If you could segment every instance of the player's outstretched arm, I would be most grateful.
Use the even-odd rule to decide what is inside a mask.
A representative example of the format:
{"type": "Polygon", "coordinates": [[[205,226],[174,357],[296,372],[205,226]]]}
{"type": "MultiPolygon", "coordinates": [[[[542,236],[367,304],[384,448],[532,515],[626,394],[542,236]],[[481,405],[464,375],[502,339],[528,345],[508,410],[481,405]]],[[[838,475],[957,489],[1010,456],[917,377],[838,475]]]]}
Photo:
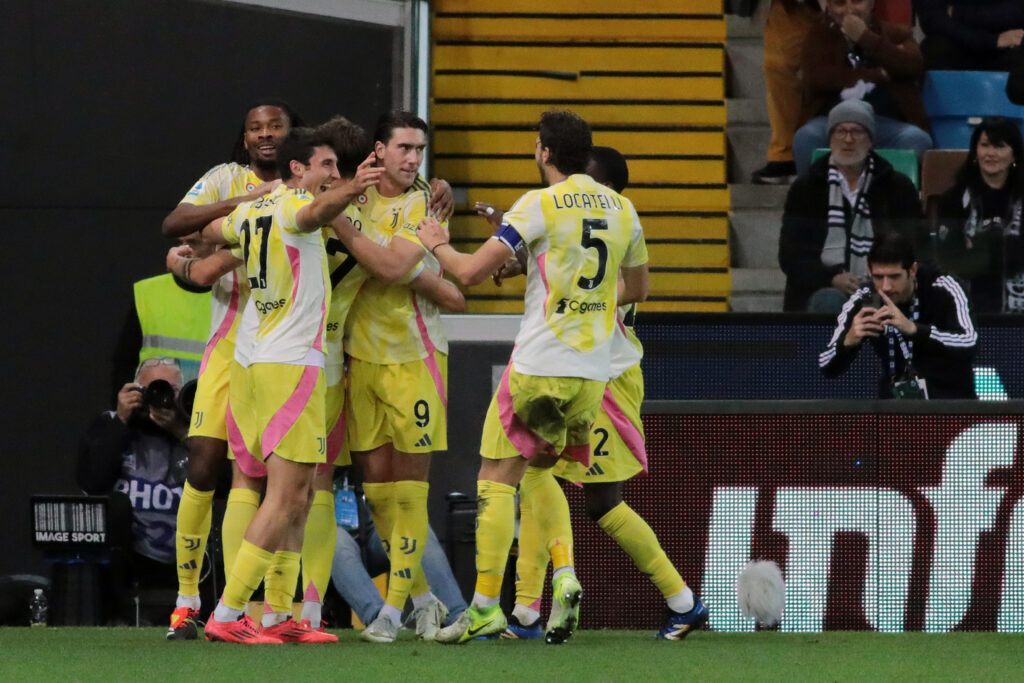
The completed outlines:
{"type": "Polygon", "coordinates": [[[167,237],[181,237],[202,229],[206,225],[216,219],[227,215],[242,203],[253,200],[270,192],[280,184],[281,180],[274,180],[260,184],[250,193],[211,204],[197,205],[185,202],[179,204],[164,220],[162,224],[162,234],[167,237]]]}
{"type": "Polygon", "coordinates": [[[415,292],[433,301],[441,310],[451,313],[462,313],[466,311],[466,301],[461,291],[453,284],[437,274],[424,269],[409,285],[415,292]]]}
{"type": "Polygon", "coordinates": [[[213,244],[223,245],[228,243],[226,238],[223,233],[223,226],[225,217],[219,217],[208,223],[201,230],[201,236],[203,240],[213,244]]]}
{"type": "Polygon", "coordinates": [[[620,273],[618,305],[623,305],[643,302],[647,298],[649,287],[649,273],[647,263],[632,267],[621,267],[620,273]]]}
{"type": "Polygon", "coordinates": [[[206,257],[201,259],[192,256],[190,248],[186,246],[172,247],[168,252],[166,262],[168,270],[184,281],[203,287],[212,286],[220,277],[234,270],[243,263],[237,258],[228,249],[221,249],[206,257]]]}
{"type": "Polygon", "coordinates": [[[372,152],[360,165],[353,177],[336,183],[332,188],[320,194],[310,203],[302,207],[296,214],[297,227],[304,232],[311,232],[331,223],[348,205],[351,201],[361,194],[369,187],[378,183],[385,168],[373,166],[377,158],[372,152]]]}
{"type": "Polygon", "coordinates": [[[457,251],[450,245],[448,232],[433,218],[428,217],[420,223],[417,233],[424,247],[436,257],[444,269],[455,276],[458,281],[467,286],[472,286],[483,282],[508,260],[512,253],[508,246],[502,241],[495,239],[487,240],[474,254],[465,254],[457,251]]]}
{"type": "Polygon", "coordinates": [[[378,280],[386,284],[392,284],[410,272],[423,257],[423,250],[412,241],[400,238],[392,240],[389,246],[385,247],[378,244],[361,233],[346,216],[340,215],[331,222],[334,231],[353,257],[378,280]]]}

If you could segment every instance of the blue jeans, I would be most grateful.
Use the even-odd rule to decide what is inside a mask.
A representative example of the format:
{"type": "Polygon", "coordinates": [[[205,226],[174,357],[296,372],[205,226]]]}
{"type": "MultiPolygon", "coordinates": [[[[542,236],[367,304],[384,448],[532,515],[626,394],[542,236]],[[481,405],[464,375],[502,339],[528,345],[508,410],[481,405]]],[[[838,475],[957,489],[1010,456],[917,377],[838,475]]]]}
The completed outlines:
{"type": "MultiPolygon", "coordinates": [[[[337,531],[337,544],[332,564],[331,576],[335,587],[364,624],[370,624],[385,603],[363,562],[360,546],[345,528],[338,526],[337,531]]],[[[432,593],[450,610],[445,624],[453,623],[468,606],[453,575],[445,553],[432,529],[429,529],[422,561],[422,566],[432,593]]],[[[367,563],[374,575],[388,571],[389,561],[375,529],[369,539],[367,547],[367,563]]]]}
{"type": "MultiPolygon", "coordinates": [[[[876,135],[872,146],[877,149],[909,149],[915,152],[919,161],[924,151],[933,148],[932,138],[927,132],[913,125],[882,116],[876,116],[876,135]]],[[[811,158],[815,148],[829,148],[828,126],[826,117],[817,117],[810,120],[795,133],[793,143],[793,151],[798,175],[806,174],[811,164],[811,158]]]]}

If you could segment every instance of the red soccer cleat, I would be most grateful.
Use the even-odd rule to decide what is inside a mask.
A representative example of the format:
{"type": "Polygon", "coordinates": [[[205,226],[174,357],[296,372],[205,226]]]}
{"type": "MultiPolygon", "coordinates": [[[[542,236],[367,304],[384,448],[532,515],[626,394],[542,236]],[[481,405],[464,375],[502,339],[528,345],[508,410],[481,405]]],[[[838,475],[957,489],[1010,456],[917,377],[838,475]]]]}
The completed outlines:
{"type": "Polygon", "coordinates": [[[198,627],[203,625],[199,618],[199,612],[186,606],[175,608],[170,618],[170,625],[166,635],[167,640],[196,640],[198,637],[198,627]]]}
{"type": "Polygon", "coordinates": [[[337,636],[312,628],[309,620],[305,620],[299,623],[292,618],[270,627],[263,627],[262,633],[276,638],[283,642],[306,643],[334,643],[339,641],[337,636]]]}
{"type": "Polygon", "coordinates": [[[283,642],[280,638],[269,635],[261,631],[260,627],[247,615],[243,615],[239,620],[228,622],[217,621],[211,617],[205,626],[204,632],[206,640],[248,644],[279,644],[283,642]]]}

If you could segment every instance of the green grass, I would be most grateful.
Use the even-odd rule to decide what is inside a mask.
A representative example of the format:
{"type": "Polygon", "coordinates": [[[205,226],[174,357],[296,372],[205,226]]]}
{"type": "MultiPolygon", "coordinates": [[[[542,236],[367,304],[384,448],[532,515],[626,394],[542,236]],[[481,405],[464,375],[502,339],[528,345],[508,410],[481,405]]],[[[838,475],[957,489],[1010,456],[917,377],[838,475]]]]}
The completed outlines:
{"type": "Polygon", "coordinates": [[[312,646],[244,646],[202,642],[166,642],[161,629],[101,628],[0,628],[0,681],[174,681],[196,683],[225,680],[273,681],[277,680],[434,681],[561,681],[776,680],[845,681],[1024,680],[1022,636],[987,633],[919,634],[886,635],[864,632],[833,632],[817,634],[787,634],[768,632],[745,634],[699,633],[681,643],[653,641],[645,631],[581,631],[564,646],[549,646],[537,641],[482,641],[454,647],[405,639],[391,645],[362,644],[353,630],[340,631],[340,644],[312,646]]]}

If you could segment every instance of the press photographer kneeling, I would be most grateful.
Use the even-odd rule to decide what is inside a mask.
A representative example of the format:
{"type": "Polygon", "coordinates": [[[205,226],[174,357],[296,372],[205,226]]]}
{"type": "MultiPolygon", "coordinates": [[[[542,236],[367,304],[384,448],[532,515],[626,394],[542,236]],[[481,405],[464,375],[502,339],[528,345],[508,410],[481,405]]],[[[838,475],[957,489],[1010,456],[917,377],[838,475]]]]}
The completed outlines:
{"type": "Polygon", "coordinates": [[[111,541],[111,560],[104,582],[104,612],[107,620],[135,623],[135,596],[138,585],[174,587],[175,536],[176,514],[185,478],[188,451],[184,443],[187,433],[189,408],[178,399],[187,397],[189,386],[183,391],[181,370],[176,360],[169,358],[149,358],[139,365],[134,382],[126,383],[118,393],[116,410],[102,412],[90,424],[80,444],[77,472],[78,485],[89,495],[110,495],[108,527],[111,541]]]}
{"type": "Polygon", "coordinates": [[[879,398],[975,399],[972,362],[977,342],[977,334],[968,298],[955,278],[916,262],[913,246],[907,238],[896,232],[876,236],[867,258],[871,284],[856,291],[841,310],[828,347],[819,357],[819,366],[827,377],[839,376],[849,367],[865,339],[869,340],[882,363],[883,372],[879,380],[879,398]]]}

